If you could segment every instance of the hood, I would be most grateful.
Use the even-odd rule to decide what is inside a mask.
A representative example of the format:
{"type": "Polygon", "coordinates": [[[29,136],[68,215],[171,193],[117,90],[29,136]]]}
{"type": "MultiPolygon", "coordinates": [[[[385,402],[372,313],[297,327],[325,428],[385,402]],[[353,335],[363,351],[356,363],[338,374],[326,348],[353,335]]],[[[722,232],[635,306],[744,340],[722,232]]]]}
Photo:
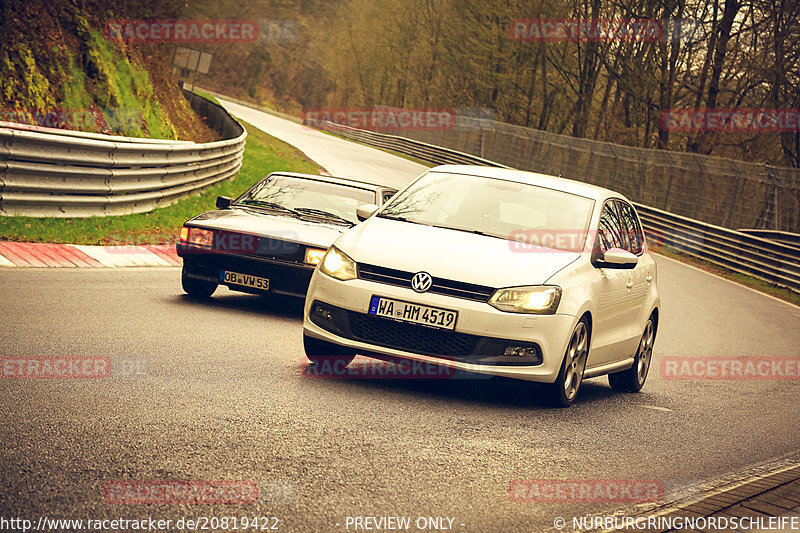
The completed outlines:
{"type": "Polygon", "coordinates": [[[324,248],[329,247],[345,230],[350,229],[346,226],[318,221],[305,220],[247,209],[234,207],[230,209],[214,210],[199,215],[186,222],[194,226],[210,229],[223,230],[259,235],[324,248]]]}
{"type": "Polygon", "coordinates": [[[436,277],[498,288],[503,287],[540,284],[545,282],[557,272],[580,257],[580,253],[527,246],[520,246],[511,241],[464,232],[387,219],[373,217],[343,235],[335,245],[357,262],[370,264],[410,272],[425,271],[436,277]]]}

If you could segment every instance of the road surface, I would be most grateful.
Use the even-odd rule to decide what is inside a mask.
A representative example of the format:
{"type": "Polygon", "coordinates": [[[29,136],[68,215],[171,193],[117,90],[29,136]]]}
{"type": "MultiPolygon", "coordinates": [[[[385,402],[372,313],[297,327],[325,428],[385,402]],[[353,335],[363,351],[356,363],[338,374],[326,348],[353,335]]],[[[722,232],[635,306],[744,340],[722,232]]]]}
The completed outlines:
{"type": "MultiPolygon", "coordinates": [[[[667,357],[797,357],[800,344],[800,309],[663,257],[657,257],[663,312],[649,380],[641,394],[614,394],[603,377],[585,382],[576,405],[567,410],[546,408],[526,383],[495,379],[452,380],[324,379],[305,377],[302,344],[302,301],[239,294],[221,288],[210,302],[195,302],[181,293],[178,268],[60,269],[0,269],[0,354],[5,358],[52,356],[100,357],[129,372],[102,379],[0,379],[0,478],[0,516],[28,518],[142,518],[171,519],[222,516],[277,516],[282,531],[354,531],[354,516],[449,517],[452,531],[547,531],[556,518],[608,513],[630,505],[625,502],[522,503],[513,501],[508,490],[514,480],[651,480],[663,486],[665,499],[731,473],[795,454],[800,447],[800,383],[796,380],[691,381],[668,379],[658,367],[667,357]],[[110,482],[243,480],[259,486],[259,501],[245,504],[119,504],[103,495],[110,482]]],[[[385,154],[349,143],[323,146],[319,136],[332,143],[334,138],[280,124],[279,119],[226,104],[238,116],[280,138],[291,139],[335,174],[377,177],[395,185],[420,171],[400,158],[381,172],[385,154]]]]}

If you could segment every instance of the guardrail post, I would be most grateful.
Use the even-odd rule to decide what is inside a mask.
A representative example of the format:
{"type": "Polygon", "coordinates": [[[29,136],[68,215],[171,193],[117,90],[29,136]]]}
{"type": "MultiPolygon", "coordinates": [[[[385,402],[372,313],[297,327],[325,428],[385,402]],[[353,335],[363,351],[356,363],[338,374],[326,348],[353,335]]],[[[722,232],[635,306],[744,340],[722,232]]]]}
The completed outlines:
{"type": "Polygon", "coordinates": [[[779,215],[778,192],[778,180],[774,168],[770,163],[766,163],[765,167],[767,171],[768,178],[773,190],[772,192],[773,220],[773,230],[779,230],[779,215]]]}

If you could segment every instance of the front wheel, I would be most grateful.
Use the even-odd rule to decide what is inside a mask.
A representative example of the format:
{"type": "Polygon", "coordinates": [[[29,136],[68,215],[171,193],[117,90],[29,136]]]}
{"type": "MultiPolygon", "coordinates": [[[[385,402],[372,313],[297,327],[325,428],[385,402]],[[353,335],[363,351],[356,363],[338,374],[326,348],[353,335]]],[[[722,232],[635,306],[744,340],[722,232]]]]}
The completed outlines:
{"type": "Polygon", "coordinates": [[[589,349],[589,329],[586,319],[582,318],[576,326],[571,336],[559,373],[555,382],[547,386],[547,396],[552,404],[559,407],[569,407],[576,397],[582,381],[589,349]]]}
{"type": "Polygon", "coordinates": [[[215,291],[218,285],[217,283],[187,277],[185,267],[183,268],[182,275],[182,286],[184,291],[191,297],[201,299],[209,298],[215,291]]]}
{"type": "Polygon", "coordinates": [[[609,384],[613,389],[626,392],[638,392],[643,386],[646,380],[649,370],[652,358],[652,352],[656,334],[656,327],[652,315],[646,324],[645,328],[638,347],[633,366],[625,371],[609,374],[609,384]]]}
{"type": "Polygon", "coordinates": [[[355,353],[339,345],[314,338],[304,334],[303,339],[305,355],[313,363],[321,366],[326,362],[331,365],[337,365],[341,367],[345,367],[355,358],[355,353]]]}

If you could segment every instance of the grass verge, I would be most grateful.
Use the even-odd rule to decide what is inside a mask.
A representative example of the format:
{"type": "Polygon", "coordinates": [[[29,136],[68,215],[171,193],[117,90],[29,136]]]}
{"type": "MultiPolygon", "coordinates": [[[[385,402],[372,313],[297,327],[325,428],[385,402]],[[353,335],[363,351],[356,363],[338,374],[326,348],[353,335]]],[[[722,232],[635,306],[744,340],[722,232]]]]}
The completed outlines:
{"type": "Polygon", "coordinates": [[[318,173],[318,166],[297,149],[265,133],[251,125],[240,121],[248,132],[242,167],[234,178],[205,189],[174,204],[145,213],[128,215],[84,218],[26,217],[20,216],[0,217],[0,240],[12,241],[108,245],[123,244],[164,244],[174,242],[181,226],[188,219],[197,214],[214,208],[216,196],[223,195],[236,197],[258,180],[273,171],[284,171],[318,173]]]}

